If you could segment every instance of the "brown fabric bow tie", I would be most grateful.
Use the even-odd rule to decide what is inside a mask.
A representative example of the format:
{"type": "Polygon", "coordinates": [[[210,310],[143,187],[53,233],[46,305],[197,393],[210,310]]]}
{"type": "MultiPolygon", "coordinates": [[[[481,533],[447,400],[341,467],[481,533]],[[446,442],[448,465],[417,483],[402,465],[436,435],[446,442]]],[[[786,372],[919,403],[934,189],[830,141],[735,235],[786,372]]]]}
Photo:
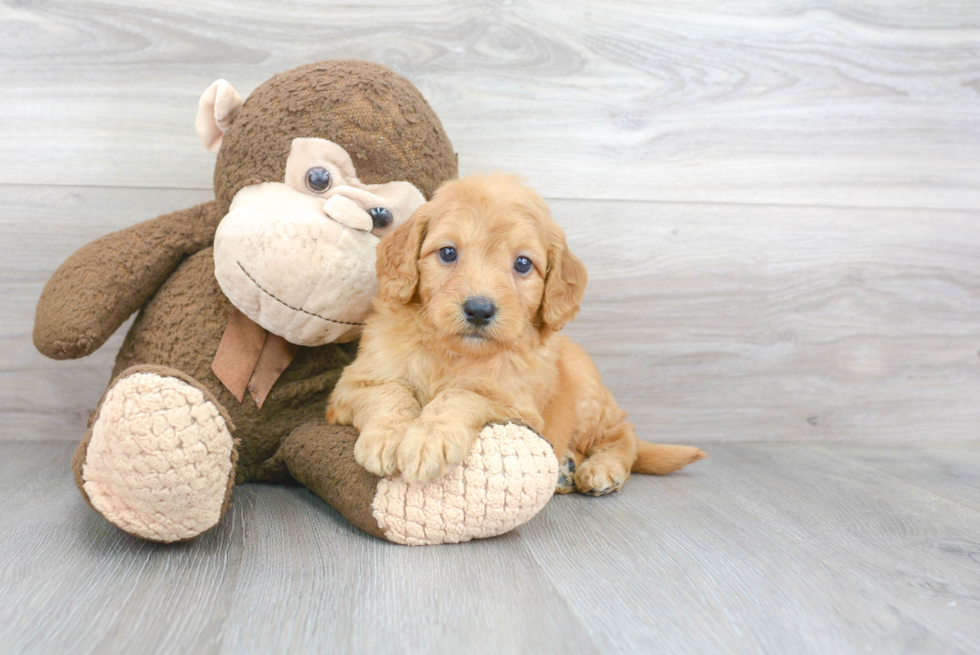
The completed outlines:
{"type": "Polygon", "coordinates": [[[241,403],[247,389],[259,409],[261,408],[273,386],[292,361],[300,347],[277,335],[272,334],[250,319],[236,308],[232,312],[210,368],[218,378],[241,403]]]}

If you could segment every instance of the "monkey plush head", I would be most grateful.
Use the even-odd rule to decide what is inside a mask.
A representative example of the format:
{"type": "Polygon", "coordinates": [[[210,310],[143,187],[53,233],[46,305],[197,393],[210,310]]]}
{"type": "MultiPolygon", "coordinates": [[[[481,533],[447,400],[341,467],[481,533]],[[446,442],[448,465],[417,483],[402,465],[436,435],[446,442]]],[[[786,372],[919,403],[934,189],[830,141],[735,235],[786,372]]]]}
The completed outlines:
{"type": "Polygon", "coordinates": [[[222,290],[240,312],[267,330],[297,345],[313,346],[356,338],[377,290],[374,249],[379,239],[403,222],[445,181],[456,176],[456,157],[441,124],[415,86],[386,68],[363,61],[331,61],[308,65],[277,75],[257,88],[245,102],[224,79],[213,83],[201,98],[196,126],[203,143],[218,156],[213,181],[220,220],[214,240],[215,275],[222,290]]]}

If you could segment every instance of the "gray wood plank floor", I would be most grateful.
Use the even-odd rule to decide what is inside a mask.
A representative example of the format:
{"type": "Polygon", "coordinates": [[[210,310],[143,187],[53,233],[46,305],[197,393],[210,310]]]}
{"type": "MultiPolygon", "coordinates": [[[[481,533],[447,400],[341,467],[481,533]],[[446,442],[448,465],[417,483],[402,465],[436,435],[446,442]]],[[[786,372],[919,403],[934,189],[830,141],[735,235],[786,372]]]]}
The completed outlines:
{"type": "Polygon", "coordinates": [[[192,133],[197,98],[213,80],[223,76],[244,94],[275,73],[313,60],[354,57],[386,64],[414,81],[430,100],[457,148],[464,171],[502,169],[526,174],[548,197],[834,205],[977,208],[980,197],[975,175],[980,163],[980,5],[970,0],[819,3],[799,0],[649,2],[645,0],[565,1],[378,0],[350,3],[167,0],[156,2],[62,0],[0,6],[0,71],[3,77],[1,161],[18,163],[0,170],[0,183],[46,184],[56,161],[58,184],[210,188],[212,162],[192,133]]]}
{"type": "Polygon", "coordinates": [[[359,57],[390,65],[419,85],[441,117],[461,156],[462,172],[500,168],[522,172],[549,200],[592,277],[583,312],[567,330],[587,348],[643,435],[663,440],[827,440],[972,442],[980,439],[980,303],[980,198],[975,178],[980,167],[980,7],[976,2],[855,4],[660,2],[469,2],[446,0],[409,4],[390,0],[326,7],[305,3],[89,2],[0,4],[0,248],[0,439],[74,439],[101,394],[120,335],[86,361],[45,361],[30,345],[34,305],[46,278],[73,250],[101,234],[210,198],[212,160],[192,131],[197,96],[215,77],[228,77],[244,93],[277,71],[320,58],[359,57]]]}
{"type": "Polygon", "coordinates": [[[372,0],[362,3],[154,0],[0,2],[0,582],[0,653],[482,653],[980,653],[980,303],[980,4],[971,0],[881,2],[568,0],[372,0]],[[646,438],[701,444],[712,458],[670,478],[635,478],[614,498],[556,497],[534,521],[501,538],[458,546],[414,549],[381,543],[355,531],[317,498],[298,488],[245,485],[223,525],[192,543],[162,548],[116,532],[83,504],[70,478],[70,454],[104,388],[121,333],[91,357],[73,362],[48,362],[31,345],[34,304],[47,277],[76,248],[109,231],[210,199],[212,161],[192,132],[198,94],[223,76],[244,94],[275,73],[314,60],[351,57],[385,63],[417,84],[443,121],[465,172],[500,169],[521,173],[546,196],[592,276],[583,311],[567,331],[593,355],[607,382],[646,438]]]}
{"type": "Polygon", "coordinates": [[[457,546],[410,548],[383,543],[355,531],[317,498],[298,488],[246,484],[236,489],[233,510],[221,526],[196,541],[176,546],[147,545],[116,530],[85,507],[66,472],[73,447],[68,443],[0,442],[0,651],[18,653],[308,653],[312,652],[459,653],[568,653],[659,652],[682,653],[977,653],[980,645],[980,451],[973,445],[704,444],[712,458],[676,476],[633,478],[620,493],[607,498],[557,497],[531,522],[504,537],[457,546]]]}

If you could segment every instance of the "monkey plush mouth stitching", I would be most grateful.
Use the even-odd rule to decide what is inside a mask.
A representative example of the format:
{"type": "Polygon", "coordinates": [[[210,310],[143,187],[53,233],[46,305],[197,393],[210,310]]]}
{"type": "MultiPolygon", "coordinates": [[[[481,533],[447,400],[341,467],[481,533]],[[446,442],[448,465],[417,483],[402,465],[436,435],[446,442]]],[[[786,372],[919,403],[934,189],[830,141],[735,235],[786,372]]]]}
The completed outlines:
{"type": "Polygon", "coordinates": [[[331,319],[298,307],[294,307],[286,303],[262,287],[249,273],[243,266],[240,261],[236,261],[239,267],[249,280],[261,291],[284,306],[294,311],[302,312],[306,314],[332,323],[344,325],[357,326],[363,326],[365,323],[353,322],[348,322],[331,319]]]}

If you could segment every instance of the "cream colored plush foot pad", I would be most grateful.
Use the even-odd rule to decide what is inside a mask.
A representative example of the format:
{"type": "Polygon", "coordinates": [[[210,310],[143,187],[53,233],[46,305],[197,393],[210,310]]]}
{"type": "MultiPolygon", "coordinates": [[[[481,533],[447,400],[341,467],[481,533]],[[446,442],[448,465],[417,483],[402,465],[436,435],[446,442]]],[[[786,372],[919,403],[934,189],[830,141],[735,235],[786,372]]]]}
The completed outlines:
{"type": "Polygon", "coordinates": [[[193,538],[218,523],[227,493],[232,466],[233,438],[224,419],[214,404],[206,400],[201,390],[176,378],[148,373],[136,373],[117,381],[107,393],[94,426],[82,473],[85,491],[94,507],[109,521],[127,532],[149,540],[170,542],[193,538]]]}
{"type": "Polygon", "coordinates": [[[504,534],[527,521],[543,508],[554,492],[558,475],[558,462],[550,445],[530,429],[514,424],[499,424],[485,427],[464,461],[443,477],[427,483],[407,483],[400,478],[381,480],[372,504],[373,515],[389,541],[410,545],[427,545],[462,542],[504,534]]]}

